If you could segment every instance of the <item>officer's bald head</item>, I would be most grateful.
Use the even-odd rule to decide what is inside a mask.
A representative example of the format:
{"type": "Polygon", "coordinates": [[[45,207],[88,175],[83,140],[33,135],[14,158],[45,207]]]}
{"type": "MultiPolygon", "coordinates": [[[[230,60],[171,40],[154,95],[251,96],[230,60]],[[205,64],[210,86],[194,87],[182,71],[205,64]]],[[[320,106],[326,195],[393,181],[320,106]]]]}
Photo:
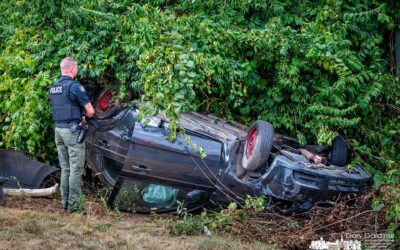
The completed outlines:
{"type": "Polygon", "coordinates": [[[75,59],[68,57],[66,57],[61,61],[60,66],[61,74],[63,75],[67,75],[73,78],[76,76],[77,72],[77,63],[75,59]]]}

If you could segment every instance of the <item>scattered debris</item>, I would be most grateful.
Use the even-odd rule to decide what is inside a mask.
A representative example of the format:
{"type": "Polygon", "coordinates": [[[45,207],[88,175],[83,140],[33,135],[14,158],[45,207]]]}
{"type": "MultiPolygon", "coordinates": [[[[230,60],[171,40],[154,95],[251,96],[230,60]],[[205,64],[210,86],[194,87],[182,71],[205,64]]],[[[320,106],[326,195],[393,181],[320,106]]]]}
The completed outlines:
{"type": "Polygon", "coordinates": [[[205,226],[204,227],[204,234],[207,236],[211,236],[212,234],[210,230],[205,226]]]}
{"type": "Polygon", "coordinates": [[[257,212],[253,210],[245,210],[247,218],[245,222],[238,220],[233,221],[232,226],[232,233],[244,241],[253,241],[255,240],[270,243],[275,243],[284,249],[308,249],[312,240],[317,240],[322,237],[327,241],[334,242],[341,239],[342,235],[351,235],[355,234],[359,235],[378,234],[384,233],[388,223],[385,219],[385,213],[384,209],[377,211],[371,210],[371,205],[375,192],[373,189],[361,196],[351,195],[329,202],[329,207],[315,207],[307,213],[297,214],[289,214],[285,215],[275,213],[270,210],[266,210],[262,212],[257,212]]]}
{"type": "Polygon", "coordinates": [[[4,194],[9,195],[18,196],[37,197],[43,197],[50,196],[56,193],[56,192],[59,185],[58,183],[52,187],[48,188],[36,189],[27,189],[21,188],[17,189],[7,188],[3,188],[3,190],[4,194]]]}

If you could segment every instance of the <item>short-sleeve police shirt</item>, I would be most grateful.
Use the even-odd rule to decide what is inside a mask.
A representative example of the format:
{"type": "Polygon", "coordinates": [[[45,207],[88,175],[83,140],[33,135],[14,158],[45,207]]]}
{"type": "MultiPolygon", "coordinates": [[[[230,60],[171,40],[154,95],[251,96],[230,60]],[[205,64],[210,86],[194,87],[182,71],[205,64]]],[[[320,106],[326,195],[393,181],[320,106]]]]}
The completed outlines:
{"type": "MultiPolygon", "coordinates": [[[[82,85],[77,82],[73,82],[70,88],[69,97],[71,100],[75,100],[80,104],[78,105],[83,106],[89,103],[90,102],[85,90],[85,89],[82,85]]],[[[62,78],[65,77],[67,77],[72,80],[73,79],[68,76],[62,76],[62,78]]]]}

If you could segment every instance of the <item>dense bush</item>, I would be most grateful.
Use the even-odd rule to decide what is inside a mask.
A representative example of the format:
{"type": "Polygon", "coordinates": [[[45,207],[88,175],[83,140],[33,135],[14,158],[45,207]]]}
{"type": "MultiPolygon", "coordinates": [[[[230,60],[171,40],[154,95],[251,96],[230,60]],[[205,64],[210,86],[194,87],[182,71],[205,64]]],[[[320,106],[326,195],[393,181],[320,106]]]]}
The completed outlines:
{"type": "MultiPolygon", "coordinates": [[[[28,150],[31,155],[41,159],[50,159],[54,154],[53,132],[46,89],[59,75],[59,60],[68,55],[79,60],[79,81],[85,84],[120,85],[123,93],[127,87],[137,91],[158,110],[165,110],[174,123],[180,111],[189,109],[210,112],[248,124],[257,119],[269,120],[279,131],[295,136],[302,142],[327,143],[338,133],[346,133],[351,140],[353,151],[353,164],[365,164],[375,175],[375,183],[398,184],[400,155],[400,98],[399,79],[393,76],[393,28],[398,28],[400,4],[396,1],[360,0],[291,1],[271,0],[222,1],[217,0],[197,1],[160,0],[156,1],[94,1],[2,0],[0,4],[0,50],[0,147],[14,147],[28,150]]],[[[397,210],[395,219],[400,217],[397,210]]]]}

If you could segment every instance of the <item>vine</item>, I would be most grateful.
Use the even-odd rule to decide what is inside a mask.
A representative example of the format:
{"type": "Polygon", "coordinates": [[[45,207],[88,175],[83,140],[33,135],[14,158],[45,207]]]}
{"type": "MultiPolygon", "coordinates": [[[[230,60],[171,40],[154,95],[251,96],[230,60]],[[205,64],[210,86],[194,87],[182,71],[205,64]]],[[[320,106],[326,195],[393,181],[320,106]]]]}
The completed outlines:
{"type": "Polygon", "coordinates": [[[253,0],[247,1],[227,0],[222,6],[219,0],[195,1],[164,0],[150,1],[76,1],[18,1],[2,0],[0,4],[2,15],[0,21],[0,147],[13,147],[26,150],[35,158],[50,160],[55,154],[47,89],[59,74],[58,63],[66,55],[77,58],[79,65],[79,81],[86,85],[119,85],[124,92],[127,87],[141,93],[141,98],[153,106],[156,112],[164,110],[170,118],[173,139],[180,112],[187,110],[211,112],[249,125],[258,118],[271,122],[280,132],[295,136],[303,143],[328,143],[338,133],[345,133],[350,139],[353,150],[353,164],[364,164],[374,174],[376,186],[382,184],[398,185],[400,154],[400,122],[399,118],[400,96],[400,80],[389,72],[394,68],[387,53],[393,51],[389,36],[393,29],[398,28],[400,4],[394,1],[363,0],[347,1],[326,0],[316,1],[267,1],[253,0]]]}

